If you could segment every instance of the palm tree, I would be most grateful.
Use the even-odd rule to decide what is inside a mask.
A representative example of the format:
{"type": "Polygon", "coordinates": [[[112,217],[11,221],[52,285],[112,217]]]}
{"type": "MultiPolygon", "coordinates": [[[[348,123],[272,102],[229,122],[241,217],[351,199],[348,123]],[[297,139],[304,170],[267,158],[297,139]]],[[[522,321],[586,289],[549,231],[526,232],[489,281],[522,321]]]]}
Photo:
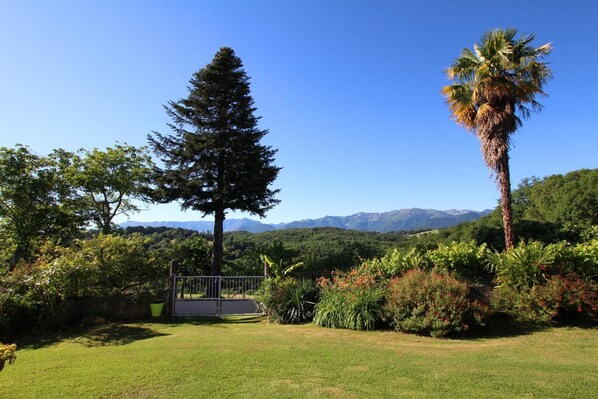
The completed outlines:
{"type": "Polygon", "coordinates": [[[553,50],[550,43],[535,48],[529,45],[534,39],[534,35],[524,35],[516,40],[517,29],[496,29],[484,34],[480,44],[475,44],[472,50],[466,48],[446,71],[448,76],[454,83],[442,89],[453,119],[460,125],[477,135],[480,140],[483,158],[495,176],[501,193],[501,201],[506,249],[511,249],[514,245],[511,208],[511,189],[509,169],[509,148],[511,143],[510,136],[522,125],[521,120],[529,118],[531,111],[541,111],[542,105],[535,100],[537,95],[544,96],[543,86],[553,76],[543,58],[553,50]]]}

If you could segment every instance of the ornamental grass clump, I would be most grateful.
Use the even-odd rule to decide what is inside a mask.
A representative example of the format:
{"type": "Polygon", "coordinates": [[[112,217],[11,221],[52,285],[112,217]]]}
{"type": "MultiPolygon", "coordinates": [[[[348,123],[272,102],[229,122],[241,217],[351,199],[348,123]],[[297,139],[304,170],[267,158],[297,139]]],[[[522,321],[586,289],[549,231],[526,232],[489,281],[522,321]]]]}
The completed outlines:
{"type": "Polygon", "coordinates": [[[392,278],[388,287],[388,297],[385,310],[391,325],[398,331],[429,335],[433,337],[443,337],[450,334],[463,332],[474,325],[482,325],[489,312],[489,308],[475,300],[469,299],[469,288],[467,284],[459,281],[450,275],[418,270],[410,270],[401,277],[392,278]]]}
{"type": "Polygon", "coordinates": [[[318,282],[321,292],[320,300],[316,307],[314,322],[318,326],[358,330],[373,330],[382,323],[383,305],[385,298],[385,282],[381,278],[381,274],[372,274],[364,269],[354,269],[349,272],[336,274],[331,279],[321,278],[318,282]]]}
{"type": "Polygon", "coordinates": [[[269,320],[275,322],[283,324],[297,324],[309,322],[313,319],[315,305],[318,299],[319,291],[314,282],[310,280],[298,280],[294,278],[278,276],[273,278],[267,278],[255,294],[255,299],[260,309],[267,315],[269,320]]]}

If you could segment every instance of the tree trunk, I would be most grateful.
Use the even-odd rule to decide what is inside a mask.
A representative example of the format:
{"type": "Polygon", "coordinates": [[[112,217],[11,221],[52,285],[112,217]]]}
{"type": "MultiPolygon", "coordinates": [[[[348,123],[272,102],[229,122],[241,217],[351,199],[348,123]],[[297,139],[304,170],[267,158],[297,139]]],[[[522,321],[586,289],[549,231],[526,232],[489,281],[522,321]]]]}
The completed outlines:
{"type": "Polygon", "coordinates": [[[224,210],[218,210],[213,214],[215,215],[214,228],[213,251],[212,265],[211,274],[213,276],[217,276],[221,275],[221,271],[223,256],[223,224],[225,217],[224,210]]]}
{"type": "MultiPolygon", "coordinates": [[[[214,212],[215,217],[214,226],[213,251],[211,276],[221,276],[221,271],[223,256],[223,224],[225,217],[224,210],[218,210],[214,212]]],[[[211,279],[210,283],[207,289],[207,298],[220,298],[219,285],[219,279],[213,278],[215,279],[211,279]]]]}
{"type": "Polygon", "coordinates": [[[104,222],[102,226],[101,231],[103,235],[107,235],[111,234],[111,227],[109,221],[108,223],[104,222]]]}
{"type": "MultiPolygon", "coordinates": [[[[9,270],[11,273],[15,269],[17,264],[22,260],[28,260],[29,256],[29,245],[27,244],[17,244],[17,246],[9,263],[9,270]]],[[[23,239],[19,239],[19,241],[23,241],[23,239]]]]}
{"type": "Polygon", "coordinates": [[[505,242],[506,250],[508,251],[514,248],[514,243],[511,201],[511,187],[509,165],[509,156],[505,153],[499,162],[498,169],[498,182],[501,193],[501,203],[503,223],[505,238],[505,242]]]}

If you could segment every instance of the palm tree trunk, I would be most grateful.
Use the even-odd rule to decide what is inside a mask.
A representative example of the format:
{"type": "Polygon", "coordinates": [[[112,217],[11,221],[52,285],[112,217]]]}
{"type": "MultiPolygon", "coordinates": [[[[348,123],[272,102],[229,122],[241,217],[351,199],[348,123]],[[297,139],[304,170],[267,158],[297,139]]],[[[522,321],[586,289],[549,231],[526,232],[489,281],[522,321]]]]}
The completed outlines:
{"type": "Polygon", "coordinates": [[[497,170],[499,187],[501,194],[501,203],[503,223],[505,238],[505,242],[506,250],[508,251],[514,248],[514,243],[511,201],[511,188],[509,164],[509,158],[508,153],[505,153],[499,161],[497,170]]]}

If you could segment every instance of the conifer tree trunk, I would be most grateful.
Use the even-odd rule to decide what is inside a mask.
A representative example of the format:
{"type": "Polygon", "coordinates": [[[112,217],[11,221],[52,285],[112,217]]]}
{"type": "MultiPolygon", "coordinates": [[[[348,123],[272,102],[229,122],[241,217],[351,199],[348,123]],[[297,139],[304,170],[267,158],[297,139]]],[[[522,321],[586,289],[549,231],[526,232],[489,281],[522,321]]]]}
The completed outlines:
{"type": "Polygon", "coordinates": [[[225,217],[225,213],[223,209],[217,209],[214,214],[215,218],[214,223],[214,232],[213,249],[213,253],[211,275],[213,276],[217,276],[221,275],[221,269],[223,257],[223,224],[225,217]]]}

